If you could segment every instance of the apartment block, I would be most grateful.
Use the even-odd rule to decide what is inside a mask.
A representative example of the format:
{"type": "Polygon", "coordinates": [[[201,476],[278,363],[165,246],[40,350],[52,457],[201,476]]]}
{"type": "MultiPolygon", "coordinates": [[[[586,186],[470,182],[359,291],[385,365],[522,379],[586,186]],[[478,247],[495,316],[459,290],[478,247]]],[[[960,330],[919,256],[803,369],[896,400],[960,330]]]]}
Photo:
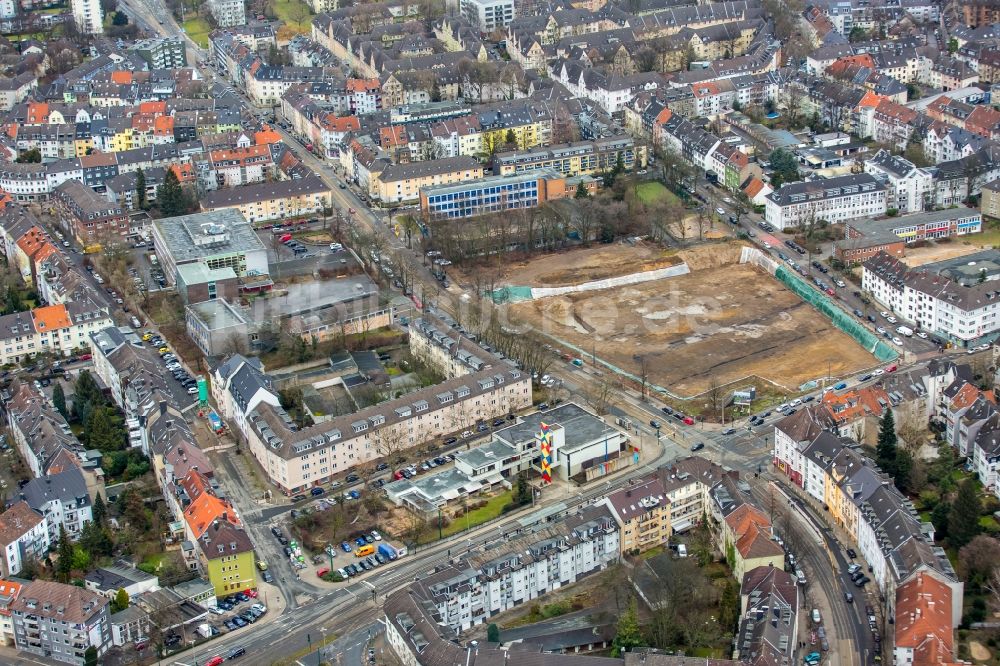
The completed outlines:
{"type": "Polygon", "coordinates": [[[886,187],[870,174],[858,174],[813,181],[808,181],[786,184],[766,197],[765,204],[765,218],[767,222],[782,230],[820,221],[835,223],[861,218],[868,218],[883,215],[887,207],[886,187]]]}
{"type": "Polygon", "coordinates": [[[461,0],[460,10],[463,17],[479,29],[480,33],[485,34],[492,33],[507,27],[514,19],[516,15],[516,5],[514,0],[461,0]]]}
{"type": "Polygon", "coordinates": [[[614,169],[620,160],[624,170],[631,171],[645,168],[647,164],[647,147],[643,145],[636,145],[633,139],[627,136],[617,136],[588,141],[582,141],[527,150],[498,153],[493,157],[493,172],[498,175],[511,175],[538,170],[555,171],[565,176],[594,175],[614,169]]]}
{"type": "Polygon", "coordinates": [[[72,0],[71,6],[72,6],[73,19],[77,28],[81,33],[90,34],[103,34],[103,15],[100,0],[72,0]]]}
{"type": "Polygon", "coordinates": [[[631,555],[648,550],[667,543],[672,533],[670,514],[670,504],[659,478],[652,478],[619,490],[605,497],[602,501],[611,511],[617,522],[619,531],[619,543],[622,555],[631,555]]]}
{"type": "Polygon", "coordinates": [[[216,24],[221,28],[245,25],[246,21],[245,0],[210,0],[208,4],[211,12],[216,21],[216,24]]]}
{"type": "Polygon", "coordinates": [[[32,509],[26,502],[20,501],[15,503],[0,516],[0,547],[3,551],[3,560],[0,570],[5,576],[17,575],[29,559],[40,560],[44,557],[51,543],[47,521],[45,517],[32,509]]]}
{"type": "Polygon", "coordinates": [[[17,598],[11,605],[16,647],[22,651],[61,663],[83,665],[86,650],[90,647],[95,647],[99,658],[111,647],[111,635],[108,609],[110,601],[101,595],[73,585],[36,580],[23,585],[17,598]]]}
{"type": "Polygon", "coordinates": [[[971,346],[994,339],[1000,331],[1000,320],[997,316],[1000,308],[1000,293],[991,279],[978,284],[979,271],[977,266],[955,267],[963,271],[971,270],[972,274],[967,276],[973,284],[961,285],[961,274],[935,270],[935,265],[926,265],[912,269],[889,255],[881,253],[862,264],[862,289],[898,316],[919,328],[961,347],[971,346]]]}
{"type": "Polygon", "coordinates": [[[317,175],[304,178],[252,184],[232,189],[220,189],[203,196],[200,202],[204,211],[217,211],[227,209],[239,210],[250,223],[297,218],[302,216],[318,214],[333,200],[330,188],[317,175]]]}

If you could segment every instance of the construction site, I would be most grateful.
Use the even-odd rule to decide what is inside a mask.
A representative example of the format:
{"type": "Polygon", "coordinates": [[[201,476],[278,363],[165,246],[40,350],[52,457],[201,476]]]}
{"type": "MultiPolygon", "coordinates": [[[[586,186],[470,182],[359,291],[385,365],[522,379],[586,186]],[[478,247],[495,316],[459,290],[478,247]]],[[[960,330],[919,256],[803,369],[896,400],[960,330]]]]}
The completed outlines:
{"type": "Polygon", "coordinates": [[[877,365],[893,353],[872,338],[845,325],[836,326],[840,312],[829,312],[831,304],[818,302],[780,265],[737,242],[723,242],[672,252],[653,246],[622,244],[585,249],[510,266],[498,294],[512,321],[530,325],[558,346],[588,363],[592,362],[635,380],[643,380],[655,390],[678,397],[695,396],[713,387],[760,379],[773,385],[777,391],[795,394],[803,384],[837,378],[877,365]]]}

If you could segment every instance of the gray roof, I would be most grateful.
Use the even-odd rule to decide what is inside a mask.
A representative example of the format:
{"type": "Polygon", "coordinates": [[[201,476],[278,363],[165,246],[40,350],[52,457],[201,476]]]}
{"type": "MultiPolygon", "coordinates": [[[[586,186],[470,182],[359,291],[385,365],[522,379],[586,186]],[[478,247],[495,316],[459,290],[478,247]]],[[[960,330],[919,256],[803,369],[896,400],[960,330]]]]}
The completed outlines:
{"type": "Polygon", "coordinates": [[[85,479],[81,470],[77,468],[71,468],[66,471],[56,474],[33,479],[26,484],[20,491],[21,498],[25,500],[33,509],[40,510],[48,503],[57,500],[74,507],[83,507],[90,506],[91,502],[88,492],[85,479]]]}
{"type": "Polygon", "coordinates": [[[769,194],[767,198],[782,206],[843,196],[853,193],[869,191],[882,191],[886,189],[875,177],[869,174],[854,174],[834,178],[785,184],[779,189],[769,194]]]}
{"type": "Polygon", "coordinates": [[[500,462],[507,458],[516,454],[517,450],[512,446],[500,440],[492,440],[484,444],[466,451],[455,454],[456,461],[461,461],[473,468],[477,469],[493,463],[500,462]]]}
{"type": "Polygon", "coordinates": [[[132,584],[157,580],[157,577],[140,570],[126,562],[120,561],[111,566],[99,567],[85,576],[86,582],[95,586],[97,591],[115,591],[128,586],[132,584]]]}
{"type": "Polygon", "coordinates": [[[307,194],[322,193],[330,193],[330,189],[318,176],[312,175],[307,177],[273,182],[267,182],[245,185],[237,188],[221,189],[211,192],[202,197],[200,201],[202,207],[207,210],[218,209],[250,203],[280,199],[307,194]]]}
{"type": "Polygon", "coordinates": [[[494,432],[495,438],[515,445],[520,442],[532,440],[539,431],[542,421],[549,425],[561,425],[565,432],[565,441],[560,450],[572,451],[590,444],[609,434],[617,434],[617,430],[574,403],[567,403],[555,408],[526,415],[515,425],[494,432]]]}
{"type": "Polygon", "coordinates": [[[177,265],[221,254],[244,253],[257,251],[264,252],[265,248],[255,231],[238,210],[228,208],[219,210],[157,220],[153,220],[154,227],[166,243],[167,248],[177,265]],[[211,231],[222,231],[211,235],[211,242],[207,242],[211,231]]]}
{"type": "Polygon", "coordinates": [[[246,409],[248,402],[260,390],[271,391],[270,379],[258,368],[245,362],[233,376],[229,385],[229,391],[242,411],[246,409]]]}

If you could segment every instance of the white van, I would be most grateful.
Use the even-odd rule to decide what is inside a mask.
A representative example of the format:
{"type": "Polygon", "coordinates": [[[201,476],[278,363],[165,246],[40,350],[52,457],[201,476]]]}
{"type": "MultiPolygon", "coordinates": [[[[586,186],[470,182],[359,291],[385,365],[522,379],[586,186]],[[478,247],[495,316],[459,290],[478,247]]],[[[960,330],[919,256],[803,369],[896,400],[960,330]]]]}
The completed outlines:
{"type": "Polygon", "coordinates": [[[811,619],[814,624],[820,624],[822,620],[820,612],[818,608],[813,608],[811,612],[811,619]]]}
{"type": "Polygon", "coordinates": [[[679,558],[687,558],[687,550],[685,544],[679,544],[677,548],[677,554],[679,558]]]}

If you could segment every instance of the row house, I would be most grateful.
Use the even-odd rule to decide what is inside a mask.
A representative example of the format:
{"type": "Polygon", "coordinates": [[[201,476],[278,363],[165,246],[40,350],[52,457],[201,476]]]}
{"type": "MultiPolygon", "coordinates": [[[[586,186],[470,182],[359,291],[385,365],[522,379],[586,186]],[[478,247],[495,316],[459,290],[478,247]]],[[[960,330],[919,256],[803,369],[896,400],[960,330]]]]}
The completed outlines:
{"type": "Polygon", "coordinates": [[[897,259],[882,253],[862,264],[862,288],[880,303],[911,324],[957,346],[973,346],[987,340],[992,340],[1000,329],[1000,320],[997,316],[1000,305],[1000,294],[990,282],[963,286],[950,278],[922,268],[910,269],[897,259]]]}
{"type": "Polygon", "coordinates": [[[0,571],[5,577],[18,575],[29,560],[39,562],[44,558],[52,542],[46,517],[33,509],[24,501],[15,501],[0,517],[0,549],[3,553],[3,560],[0,564],[0,571]]]}
{"type": "Polygon", "coordinates": [[[493,156],[493,172],[497,175],[509,176],[539,170],[554,170],[566,176],[593,175],[611,170],[620,162],[626,171],[633,171],[647,167],[647,149],[645,145],[636,145],[633,139],[627,136],[617,136],[588,141],[582,141],[527,150],[498,153],[493,156]]]}
{"type": "Polygon", "coordinates": [[[265,145],[252,145],[244,148],[224,149],[209,151],[208,156],[212,169],[216,175],[218,187],[236,187],[247,184],[263,182],[274,175],[275,167],[269,146],[265,145]]]}
{"type": "MultiPolygon", "coordinates": [[[[962,597],[962,587],[943,550],[933,544],[933,526],[921,523],[912,505],[892,484],[891,479],[878,470],[861,452],[859,446],[851,440],[838,438],[817,428],[815,417],[802,416],[800,412],[779,421],[775,431],[775,460],[791,457],[787,450],[790,444],[798,449],[797,455],[803,457],[806,476],[818,474],[822,488],[821,499],[817,498],[817,488],[807,489],[808,495],[824,507],[831,521],[842,527],[857,546],[860,555],[868,563],[872,577],[889,603],[887,613],[892,618],[896,588],[922,570],[932,570],[947,580],[955,595],[962,597]],[[808,451],[811,447],[821,451],[810,456],[808,451]],[[799,440],[803,435],[812,436],[812,440],[799,440]]],[[[951,619],[956,627],[961,615],[961,603],[951,608],[951,619]]]]}
{"type": "Polygon", "coordinates": [[[212,211],[224,209],[238,209],[250,224],[264,221],[279,220],[317,214],[321,213],[332,202],[332,193],[329,186],[318,176],[312,175],[307,177],[273,182],[259,182],[232,189],[221,189],[208,193],[200,199],[200,203],[202,211],[212,211]]]}

